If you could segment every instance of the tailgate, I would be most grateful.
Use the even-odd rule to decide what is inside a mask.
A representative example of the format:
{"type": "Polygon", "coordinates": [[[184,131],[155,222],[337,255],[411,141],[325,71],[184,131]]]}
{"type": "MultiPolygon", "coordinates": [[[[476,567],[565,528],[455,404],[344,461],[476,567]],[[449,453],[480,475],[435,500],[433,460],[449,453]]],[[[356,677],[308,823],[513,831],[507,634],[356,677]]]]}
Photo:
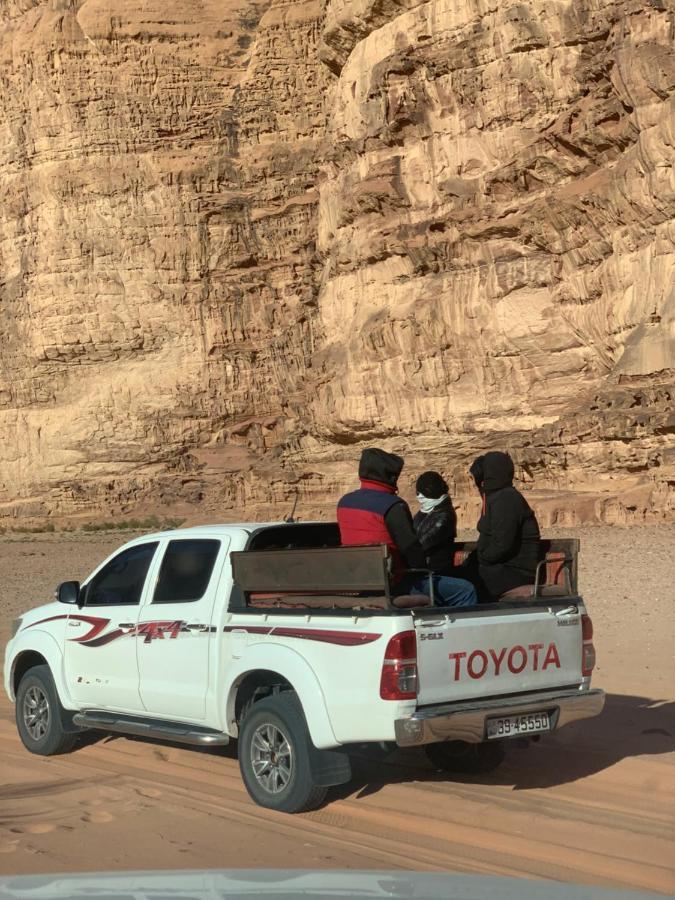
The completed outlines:
{"type": "Polygon", "coordinates": [[[582,630],[580,609],[569,603],[514,609],[492,609],[458,613],[436,609],[414,616],[417,641],[419,687],[417,700],[421,705],[544,689],[577,684],[582,681],[582,630]]]}

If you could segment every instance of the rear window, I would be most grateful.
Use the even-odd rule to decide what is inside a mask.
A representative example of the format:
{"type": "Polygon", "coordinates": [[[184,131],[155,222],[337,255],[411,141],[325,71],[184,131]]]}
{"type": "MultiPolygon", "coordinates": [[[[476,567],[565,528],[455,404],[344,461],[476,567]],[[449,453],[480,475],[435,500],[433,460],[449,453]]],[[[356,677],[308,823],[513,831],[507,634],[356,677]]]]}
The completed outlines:
{"type": "Polygon", "coordinates": [[[263,527],[252,534],[245,550],[307,549],[340,547],[341,543],[339,528],[336,522],[324,523],[286,523],[282,525],[263,527]]]}
{"type": "Polygon", "coordinates": [[[216,540],[195,539],[189,540],[171,540],[164,555],[152,603],[172,603],[197,601],[203,597],[208,587],[220,546],[220,541],[216,540]]]}

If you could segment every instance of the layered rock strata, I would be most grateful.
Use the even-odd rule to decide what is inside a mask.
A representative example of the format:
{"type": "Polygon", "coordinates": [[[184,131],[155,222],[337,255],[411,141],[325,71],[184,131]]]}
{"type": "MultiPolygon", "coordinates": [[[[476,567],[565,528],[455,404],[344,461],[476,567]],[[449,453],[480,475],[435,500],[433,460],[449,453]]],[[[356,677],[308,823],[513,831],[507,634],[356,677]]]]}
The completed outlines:
{"type": "Polygon", "coordinates": [[[302,515],[329,514],[335,498],[352,477],[360,447],[377,442],[408,457],[404,492],[421,466],[444,470],[468,521],[475,511],[466,465],[478,451],[508,448],[544,521],[638,521],[672,516],[675,474],[672,400],[675,339],[674,20],[667,3],[473,0],[290,0],[111,3],[100,0],[5,0],[0,9],[0,511],[7,516],[111,515],[137,509],[165,510],[204,518],[280,514],[298,491],[302,515]]]}

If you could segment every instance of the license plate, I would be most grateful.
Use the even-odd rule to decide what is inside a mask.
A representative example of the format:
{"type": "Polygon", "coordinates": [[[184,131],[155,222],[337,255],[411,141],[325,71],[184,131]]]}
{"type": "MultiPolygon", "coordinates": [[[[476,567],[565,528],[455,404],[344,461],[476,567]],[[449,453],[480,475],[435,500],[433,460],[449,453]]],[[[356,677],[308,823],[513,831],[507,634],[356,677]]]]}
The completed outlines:
{"type": "Polygon", "coordinates": [[[551,726],[548,712],[534,713],[487,719],[487,739],[495,739],[549,731],[551,726]]]}

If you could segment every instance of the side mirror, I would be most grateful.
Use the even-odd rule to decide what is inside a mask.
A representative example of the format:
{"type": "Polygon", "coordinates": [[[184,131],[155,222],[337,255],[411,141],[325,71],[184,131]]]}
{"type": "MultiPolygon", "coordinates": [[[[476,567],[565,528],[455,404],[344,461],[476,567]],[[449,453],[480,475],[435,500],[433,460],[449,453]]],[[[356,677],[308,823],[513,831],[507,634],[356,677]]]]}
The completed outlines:
{"type": "Polygon", "coordinates": [[[60,584],[59,585],[56,592],[56,596],[58,601],[65,604],[75,605],[79,605],[80,593],[80,583],[77,581],[67,581],[60,584]]]}

